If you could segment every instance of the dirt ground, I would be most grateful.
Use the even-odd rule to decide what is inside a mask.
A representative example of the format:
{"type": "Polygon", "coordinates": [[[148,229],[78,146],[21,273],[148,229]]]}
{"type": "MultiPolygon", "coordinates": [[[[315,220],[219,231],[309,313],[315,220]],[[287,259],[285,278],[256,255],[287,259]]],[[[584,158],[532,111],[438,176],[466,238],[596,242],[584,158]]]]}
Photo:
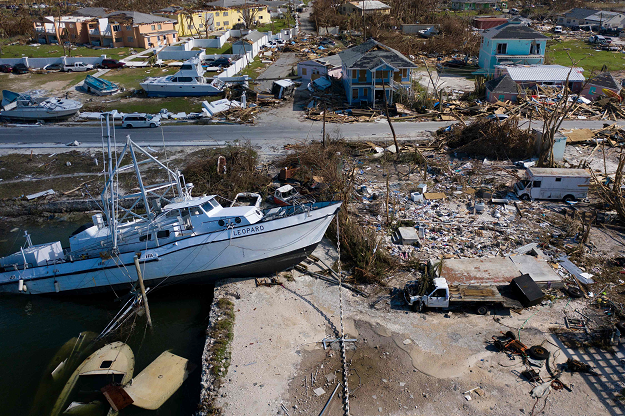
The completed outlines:
{"type": "MultiPolygon", "coordinates": [[[[457,312],[430,311],[420,314],[409,312],[397,298],[388,296],[385,291],[363,298],[343,289],[346,337],[357,340],[348,344],[350,410],[353,415],[562,415],[622,415],[625,407],[613,399],[624,385],[622,379],[624,372],[619,360],[624,356],[622,346],[614,354],[592,350],[579,351],[568,349],[550,333],[550,328],[563,328],[565,314],[576,315],[573,311],[587,309],[585,300],[572,300],[560,294],[558,300],[524,310],[519,313],[496,310],[486,316],[457,312]],[[546,397],[535,399],[529,394],[534,386],[520,375],[526,368],[521,359],[498,351],[493,347],[491,337],[509,330],[520,335],[520,341],[528,345],[542,345],[552,352],[552,368],[560,368],[569,356],[592,363],[602,373],[601,377],[565,373],[559,378],[573,390],[551,390],[546,397]],[[465,393],[477,387],[479,392],[465,393]]],[[[231,365],[217,403],[228,416],[268,414],[318,415],[341,378],[340,352],[336,342],[324,350],[321,340],[336,338],[340,329],[338,287],[295,272],[293,282],[281,277],[284,286],[256,287],[253,279],[231,282],[217,289],[216,296],[233,295],[236,313],[231,365]]],[[[325,240],[314,254],[327,262],[337,256],[331,244],[325,240]]],[[[342,415],[341,386],[325,414],[342,415]]],[[[545,380],[549,380],[546,368],[535,368],[545,380]]],[[[590,313],[602,313],[589,307],[590,313]]]]}

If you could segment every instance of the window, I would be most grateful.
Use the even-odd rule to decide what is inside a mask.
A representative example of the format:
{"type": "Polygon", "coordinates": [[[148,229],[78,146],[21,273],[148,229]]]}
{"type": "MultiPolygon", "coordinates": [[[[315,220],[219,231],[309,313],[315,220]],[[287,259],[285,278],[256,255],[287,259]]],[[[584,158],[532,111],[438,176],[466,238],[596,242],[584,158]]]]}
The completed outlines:
{"type": "Polygon", "coordinates": [[[202,209],[207,213],[208,213],[214,209],[214,205],[210,202],[212,201],[208,201],[202,205],[202,209]]]}
{"type": "Polygon", "coordinates": [[[541,181],[533,181],[533,187],[536,188],[540,188],[541,186],[541,181]]]}
{"type": "Polygon", "coordinates": [[[113,31],[119,31],[121,30],[120,25],[113,25],[113,31]]]}
{"type": "Polygon", "coordinates": [[[134,38],[133,36],[129,36],[128,35],[127,40],[129,43],[133,43],[134,42],[134,38]]]}
{"type": "Polygon", "coordinates": [[[146,240],[150,241],[152,236],[151,234],[146,234],[148,235],[143,235],[139,237],[139,241],[146,241],[146,240]]]}
{"type": "Polygon", "coordinates": [[[530,54],[538,55],[541,53],[540,48],[541,45],[537,43],[533,43],[530,47],[530,54]]]}
{"type": "Polygon", "coordinates": [[[226,11],[227,12],[223,12],[223,16],[225,17],[228,16],[228,12],[226,11]]]}
{"type": "Polygon", "coordinates": [[[555,182],[561,182],[562,178],[555,178],[555,182]]]}
{"type": "Polygon", "coordinates": [[[125,30],[129,31],[133,28],[129,25],[126,25],[125,28],[125,30]]]}
{"type": "Polygon", "coordinates": [[[358,89],[353,89],[352,92],[352,98],[354,99],[358,99],[358,89]]]}
{"type": "Polygon", "coordinates": [[[172,39],[175,39],[176,38],[176,34],[174,32],[172,35],[172,39]]]}
{"type": "Polygon", "coordinates": [[[497,45],[497,54],[506,54],[507,52],[507,44],[505,43],[500,43],[498,44],[497,45]]]}
{"type": "Polygon", "coordinates": [[[356,70],[352,70],[352,77],[353,79],[357,79],[358,75],[358,71],[356,70]]]}
{"type": "Polygon", "coordinates": [[[437,289],[432,295],[432,297],[441,297],[446,298],[446,290],[441,288],[442,289],[437,289]]]}
{"type": "Polygon", "coordinates": [[[169,238],[170,236],[170,230],[162,230],[157,232],[157,237],[158,239],[169,238]]]}
{"type": "Polygon", "coordinates": [[[199,28],[201,29],[205,26],[203,24],[199,24],[199,28]]]}
{"type": "Polygon", "coordinates": [[[216,24],[215,22],[216,26],[220,26],[220,22],[216,22],[216,24]]]}
{"type": "Polygon", "coordinates": [[[158,24],[158,30],[161,30],[162,29],[162,25],[160,24],[158,24]]]}
{"type": "Polygon", "coordinates": [[[223,22],[224,26],[228,26],[229,25],[229,21],[225,21],[223,22]]]}
{"type": "Polygon", "coordinates": [[[151,25],[151,30],[156,30],[156,26],[155,25],[151,25]]]}
{"type": "Polygon", "coordinates": [[[123,42],[123,38],[122,37],[119,37],[115,38],[114,42],[119,43],[119,42],[123,42]]]}
{"type": "Polygon", "coordinates": [[[202,215],[203,213],[199,206],[189,207],[190,213],[193,217],[194,216],[202,215]]]}
{"type": "Polygon", "coordinates": [[[216,12],[215,15],[215,16],[219,17],[217,16],[220,16],[220,12],[216,12]]]}
{"type": "Polygon", "coordinates": [[[302,68],[302,76],[306,76],[307,74],[307,68],[302,68]]]}
{"type": "Polygon", "coordinates": [[[257,18],[260,20],[262,20],[263,16],[262,15],[257,18]]]}
{"type": "Polygon", "coordinates": [[[160,41],[160,36],[157,36],[157,41],[160,41]]]}

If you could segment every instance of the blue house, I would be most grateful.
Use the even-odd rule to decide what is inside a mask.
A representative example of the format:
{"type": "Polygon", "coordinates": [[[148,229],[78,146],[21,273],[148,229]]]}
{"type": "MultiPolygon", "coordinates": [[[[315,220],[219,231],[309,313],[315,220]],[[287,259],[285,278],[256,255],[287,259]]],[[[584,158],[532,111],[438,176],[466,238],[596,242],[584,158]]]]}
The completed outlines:
{"type": "Polygon", "coordinates": [[[342,65],[342,77],[349,105],[361,103],[374,105],[383,103],[383,91],[386,90],[386,96],[388,104],[393,104],[393,91],[404,90],[409,91],[411,87],[412,76],[411,69],[418,67],[399,52],[374,40],[369,40],[359,45],[345,50],[339,53],[342,65]]]}
{"type": "Polygon", "coordinates": [[[521,24],[521,22],[514,20],[504,24],[488,30],[484,32],[479,54],[479,65],[481,69],[480,73],[489,75],[494,74],[496,65],[506,65],[521,64],[530,65],[543,64],[546,46],[548,37],[527,26],[521,24]]]}

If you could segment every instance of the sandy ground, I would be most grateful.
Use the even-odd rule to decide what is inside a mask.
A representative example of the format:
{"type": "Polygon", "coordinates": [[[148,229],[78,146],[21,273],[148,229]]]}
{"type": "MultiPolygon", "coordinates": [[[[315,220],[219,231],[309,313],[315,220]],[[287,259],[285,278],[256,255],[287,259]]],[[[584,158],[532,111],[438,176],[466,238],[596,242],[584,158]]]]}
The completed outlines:
{"type": "MultiPolygon", "coordinates": [[[[573,352],[560,344],[549,331],[564,326],[564,313],[573,317],[575,309],[584,309],[584,300],[574,301],[564,297],[556,302],[523,310],[520,314],[497,311],[485,316],[464,313],[431,311],[421,314],[410,313],[398,299],[384,290],[365,299],[343,289],[346,335],[358,340],[349,344],[347,356],[350,367],[349,383],[351,415],[523,415],[536,414],[559,415],[622,415],[625,408],[612,399],[623,386],[623,369],[619,360],[625,356],[621,346],[615,354],[591,350],[573,352]],[[588,362],[603,372],[601,377],[564,373],[560,380],[572,386],[572,392],[551,390],[546,398],[534,399],[529,394],[533,386],[519,375],[526,368],[519,357],[512,358],[493,349],[491,337],[509,329],[517,333],[521,326],[520,340],[529,346],[541,344],[551,351],[557,368],[570,356],[588,362]],[[481,395],[465,392],[476,387],[482,388],[481,395]]],[[[341,377],[340,356],[336,342],[324,351],[321,341],[324,337],[333,338],[340,327],[337,287],[295,272],[293,282],[281,277],[284,286],[256,287],[253,280],[233,282],[219,289],[220,293],[237,294],[241,299],[234,299],[236,315],[231,365],[217,403],[228,416],[276,414],[318,415],[341,377]]],[[[334,251],[326,241],[314,254],[330,263],[334,251]]],[[[341,399],[337,394],[325,415],[342,415],[341,399]]],[[[537,369],[545,380],[549,380],[546,368],[537,369]]],[[[603,313],[593,309],[588,313],[603,313]]]]}
{"type": "MultiPolygon", "coordinates": [[[[468,79],[463,75],[456,74],[450,71],[450,72],[439,73],[435,70],[431,70],[432,78],[437,86],[449,92],[454,91],[473,91],[475,87],[473,80],[468,79]]],[[[423,70],[424,71],[418,71],[414,73],[414,78],[424,87],[431,91],[432,89],[432,83],[427,71],[423,70]]]]}

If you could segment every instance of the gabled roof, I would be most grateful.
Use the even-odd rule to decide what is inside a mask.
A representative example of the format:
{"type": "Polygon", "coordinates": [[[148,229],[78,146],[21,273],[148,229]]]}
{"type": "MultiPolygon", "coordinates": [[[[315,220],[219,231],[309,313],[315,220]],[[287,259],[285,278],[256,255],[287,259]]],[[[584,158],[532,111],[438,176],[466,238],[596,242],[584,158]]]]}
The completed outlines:
{"type": "Polygon", "coordinates": [[[575,8],[570,10],[562,15],[564,18],[581,20],[597,12],[597,10],[584,8],[575,8]]]}
{"type": "Polygon", "coordinates": [[[591,78],[588,83],[602,88],[606,88],[611,90],[620,91],[621,88],[619,84],[611,74],[610,72],[603,72],[591,78]]]}
{"type": "Polygon", "coordinates": [[[599,22],[604,22],[613,18],[619,16],[620,13],[616,12],[606,11],[596,11],[596,12],[584,18],[587,20],[591,20],[599,22]]]}
{"type": "Polygon", "coordinates": [[[485,88],[493,93],[500,94],[518,94],[519,90],[517,85],[508,74],[506,74],[491,80],[485,83],[485,88]]]}
{"type": "Polygon", "coordinates": [[[357,1],[349,1],[352,5],[359,9],[370,10],[379,10],[392,9],[389,5],[377,0],[359,0],[357,1]]]}
{"type": "Polygon", "coordinates": [[[384,63],[394,67],[407,68],[416,68],[417,66],[399,52],[372,39],[357,46],[340,51],[339,56],[343,64],[348,68],[370,69],[375,68],[384,63]]]}
{"type": "Polygon", "coordinates": [[[520,21],[510,21],[499,26],[489,29],[483,33],[483,37],[489,39],[524,39],[528,40],[549,39],[548,37],[527,26],[522,25],[520,21]]]}
{"type": "Polygon", "coordinates": [[[495,68],[505,68],[513,81],[518,82],[535,82],[539,83],[548,82],[560,82],[564,81],[568,78],[570,82],[583,82],[585,78],[582,73],[584,68],[577,67],[571,68],[560,65],[516,65],[504,66],[502,65],[495,68]]]}

